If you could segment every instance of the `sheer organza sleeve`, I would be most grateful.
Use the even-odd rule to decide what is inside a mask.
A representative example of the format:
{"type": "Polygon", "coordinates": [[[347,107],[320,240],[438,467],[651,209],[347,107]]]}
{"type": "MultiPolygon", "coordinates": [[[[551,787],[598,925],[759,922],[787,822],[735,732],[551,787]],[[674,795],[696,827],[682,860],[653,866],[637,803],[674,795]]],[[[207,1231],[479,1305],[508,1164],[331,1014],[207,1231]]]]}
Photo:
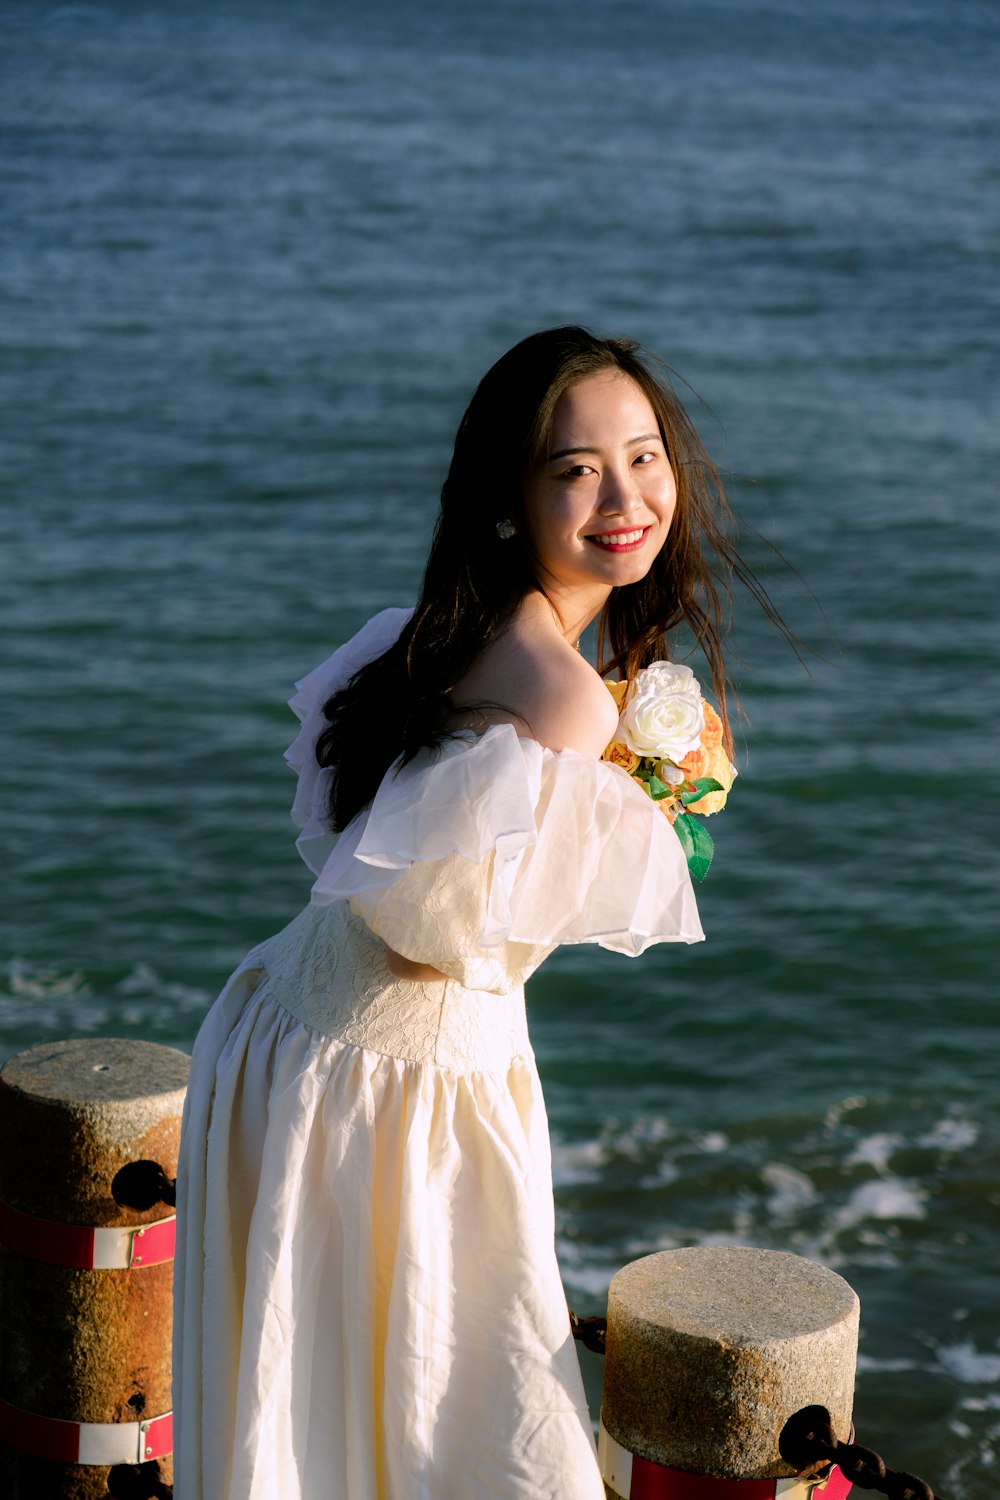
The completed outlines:
{"type": "Polygon", "coordinates": [[[669,821],[621,768],[570,752],[554,753],[501,724],[480,737],[456,734],[435,753],[424,752],[407,766],[390,768],[372,805],[347,828],[319,872],[311,898],[319,904],[348,898],[354,911],[396,951],[417,962],[428,963],[470,988],[504,992],[519,982],[558,944],[593,943],[634,957],[658,941],[699,941],[703,936],[685,857],[669,821]]]}
{"type": "Polygon", "coordinates": [[[333,693],[346,685],[356,671],[379,656],[395,642],[413,612],[409,609],[389,608],[374,616],[347,642],[305,677],[295,683],[295,693],[288,703],[302,724],[298,734],[283,756],[299,779],[290,815],[299,830],[295,846],[314,875],[319,874],[337,841],[326,824],[331,769],[318,767],[315,754],[317,739],[327,723],[322,708],[333,693]]]}

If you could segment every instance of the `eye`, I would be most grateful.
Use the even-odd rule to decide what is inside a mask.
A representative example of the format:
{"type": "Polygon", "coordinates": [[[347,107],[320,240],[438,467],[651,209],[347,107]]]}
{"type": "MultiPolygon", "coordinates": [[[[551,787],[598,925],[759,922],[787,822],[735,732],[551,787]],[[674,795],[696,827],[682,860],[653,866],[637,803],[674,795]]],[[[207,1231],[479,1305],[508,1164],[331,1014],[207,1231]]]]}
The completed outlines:
{"type": "Polygon", "coordinates": [[[644,465],[653,462],[659,456],[653,451],[646,451],[636,455],[632,464],[640,464],[644,465]]]}
{"type": "Polygon", "coordinates": [[[582,464],[577,464],[561,472],[558,478],[565,479],[578,479],[594,472],[590,466],[582,464]]]}

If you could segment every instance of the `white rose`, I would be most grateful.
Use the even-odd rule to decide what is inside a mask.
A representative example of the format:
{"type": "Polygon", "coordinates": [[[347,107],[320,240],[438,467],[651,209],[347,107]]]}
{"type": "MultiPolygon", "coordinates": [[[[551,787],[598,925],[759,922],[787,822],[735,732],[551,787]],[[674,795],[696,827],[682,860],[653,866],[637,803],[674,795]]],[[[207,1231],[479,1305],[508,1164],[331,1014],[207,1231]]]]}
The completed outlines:
{"type": "Polygon", "coordinates": [[[705,722],[700,686],[689,667],[656,661],[637,675],[631,697],[620,719],[618,735],[640,757],[664,758],[677,762],[699,745],[705,722]]]}

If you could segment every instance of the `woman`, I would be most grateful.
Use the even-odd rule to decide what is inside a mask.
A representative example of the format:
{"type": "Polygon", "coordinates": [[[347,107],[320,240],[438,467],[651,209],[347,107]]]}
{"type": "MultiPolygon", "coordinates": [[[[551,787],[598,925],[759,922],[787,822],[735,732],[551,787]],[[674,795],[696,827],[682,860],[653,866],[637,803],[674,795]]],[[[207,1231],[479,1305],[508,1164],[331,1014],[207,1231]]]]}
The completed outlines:
{"type": "Polygon", "coordinates": [[[702,935],[684,856],[670,823],[623,769],[600,760],[619,722],[613,695],[579,652],[580,633],[599,616],[612,667],[626,677],[666,653],[666,631],[684,622],[703,646],[725,715],[720,606],[705,554],[732,568],[722,490],[682,408],[639,359],[633,344],[563,327],[525,339],[486,374],[460,425],[421,596],[414,612],[386,610],[300,684],[292,705],[304,723],[288,757],[301,778],[293,812],[302,828],[298,846],[316,876],[311,903],[289,927],[248,956],[205,1021],[194,1051],[179,1170],[175,1379],[177,1500],[601,1500],[604,1494],[555,1256],[550,1161],[544,1109],[525,1026],[522,982],[558,943],[593,942],[634,956],[656,941],[698,941],[702,935]]]}

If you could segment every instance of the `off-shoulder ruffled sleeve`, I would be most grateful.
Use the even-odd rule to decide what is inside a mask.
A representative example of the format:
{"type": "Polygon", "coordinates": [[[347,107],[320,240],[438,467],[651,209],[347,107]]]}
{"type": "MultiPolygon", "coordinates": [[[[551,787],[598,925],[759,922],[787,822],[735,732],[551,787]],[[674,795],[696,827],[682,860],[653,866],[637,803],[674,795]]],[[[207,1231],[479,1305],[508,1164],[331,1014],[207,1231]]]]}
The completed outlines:
{"type": "Polygon", "coordinates": [[[415,961],[430,964],[470,988],[504,992],[523,979],[557,944],[593,943],[634,957],[658,941],[699,941],[703,936],[685,857],[669,821],[621,768],[570,752],[556,753],[517,735],[513,725],[497,725],[478,738],[464,733],[388,772],[373,803],[349,825],[319,871],[311,899],[320,904],[343,899],[396,951],[415,961]]]}
{"type": "Polygon", "coordinates": [[[323,706],[333,693],[345,685],[357,670],[379,656],[395,642],[413,612],[409,609],[389,608],[375,615],[346,643],[305,677],[295,683],[295,693],[288,703],[302,724],[298,734],[285,753],[285,759],[299,777],[291,813],[292,819],[300,830],[296,843],[299,853],[313,874],[319,874],[337,841],[325,822],[331,769],[318,767],[315,752],[317,739],[326,725],[323,706]]]}

